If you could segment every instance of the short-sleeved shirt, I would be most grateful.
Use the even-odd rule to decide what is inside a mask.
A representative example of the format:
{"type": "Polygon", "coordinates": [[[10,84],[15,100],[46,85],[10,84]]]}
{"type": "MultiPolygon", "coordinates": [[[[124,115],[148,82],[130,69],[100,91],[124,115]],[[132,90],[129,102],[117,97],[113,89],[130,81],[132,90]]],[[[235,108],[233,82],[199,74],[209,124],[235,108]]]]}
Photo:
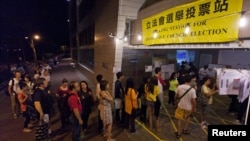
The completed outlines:
{"type": "MultiPolygon", "coordinates": [[[[196,92],[194,88],[191,89],[187,92],[185,96],[182,97],[178,105],[178,107],[180,107],[182,109],[188,110],[192,110],[192,104],[191,100],[196,98],[196,92]]],[[[185,93],[191,86],[186,84],[181,84],[183,85],[179,85],[176,90],[176,95],[177,93],[179,97],[185,93]]]]}
{"type": "Polygon", "coordinates": [[[174,91],[176,90],[179,83],[177,79],[173,79],[175,80],[170,80],[169,82],[170,86],[169,84],[169,90],[176,92],[174,91]]]}
{"type": "Polygon", "coordinates": [[[50,112],[51,107],[52,109],[52,104],[51,104],[49,95],[50,94],[46,93],[46,91],[39,88],[37,88],[34,93],[34,102],[40,102],[42,109],[44,114],[49,114],[50,112]]]}
{"type": "Polygon", "coordinates": [[[116,79],[115,86],[115,98],[124,98],[122,97],[121,96],[121,95],[124,96],[124,91],[121,81],[117,80],[116,79]]]}
{"type": "Polygon", "coordinates": [[[19,93],[20,90],[19,83],[20,80],[18,80],[15,78],[14,78],[10,80],[8,84],[10,86],[12,86],[12,82],[14,79],[13,90],[15,93],[19,93]]]}
{"type": "Polygon", "coordinates": [[[211,95],[212,96],[208,96],[204,93],[208,93],[212,90],[210,88],[205,85],[202,85],[201,92],[203,98],[207,100],[205,101],[208,101],[208,104],[212,104],[213,100],[213,96],[211,95]]]}
{"type": "Polygon", "coordinates": [[[82,113],[82,106],[80,98],[79,98],[77,93],[70,93],[68,100],[68,104],[70,108],[71,112],[73,109],[78,109],[79,113],[82,113]]]}

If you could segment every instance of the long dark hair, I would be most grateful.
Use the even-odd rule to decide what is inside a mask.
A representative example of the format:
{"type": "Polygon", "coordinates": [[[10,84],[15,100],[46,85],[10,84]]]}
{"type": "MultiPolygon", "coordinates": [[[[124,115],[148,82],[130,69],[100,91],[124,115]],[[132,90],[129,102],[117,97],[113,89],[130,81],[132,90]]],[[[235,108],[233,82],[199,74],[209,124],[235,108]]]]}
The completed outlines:
{"type": "Polygon", "coordinates": [[[169,80],[170,81],[174,80],[177,73],[176,72],[172,72],[172,73],[169,80]]]}
{"type": "Polygon", "coordinates": [[[103,90],[107,90],[107,86],[108,82],[107,80],[101,80],[100,83],[100,89],[103,90]]]}
{"type": "Polygon", "coordinates": [[[85,83],[87,87],[86,86],[87,91],[90,91],[88,84],[86,81],[81,81],[80,84],[80,92],[84,92],[83,91],[81,84],[84,83],[85,83]]]}
{"type": "Polygon", "coordinates": [[[134,81],[133,78],[128,78],[126,82],[125,93],[126,95],[127,93],[129,88],[134,89],[135,89],[134,81]]]}
{"type": "Polygon", "coordinates": [[[150,79],[150,81],[146,84],[146,88],[149,89],[147,90],[153,94],[154,90],[154,86],[157,85],[158,85],[158,78],[156,76],[152,76],[150,79]]]}

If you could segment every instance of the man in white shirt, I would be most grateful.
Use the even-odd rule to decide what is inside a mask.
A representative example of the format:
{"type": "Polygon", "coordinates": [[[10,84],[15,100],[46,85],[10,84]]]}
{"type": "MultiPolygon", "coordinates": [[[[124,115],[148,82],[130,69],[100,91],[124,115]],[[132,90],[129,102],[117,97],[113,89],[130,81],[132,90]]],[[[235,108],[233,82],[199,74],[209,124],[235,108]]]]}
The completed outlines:
{"type": "Polygon", "coordinates": [[[21,72],[19,71],[15,71],[14,76],[15,77],[11,79],[8,84],[8,91],[10,95],[11,102],[11,106],[14,117],[15,120],[20,112],[20,104],[17,99],[17,92],[18,94],[20,90],[19,83],[20,79],[21,81],[21,72]]]}
{"type": "Polygon", "coordinates": [[[199,73],[199,79],[200,81],[204,79],[203,78],[208,76],[209,74],[209,72],[208,65],[204,65],[204,67],[200,68],[199,73]]]}
{"type": "Polygon", "coordinates": [[[175,117],[177,120],[177,129],[176,138],[179,139],[182,133],[183,134],[190,134],[188,130],[188,126],[190,121],[190,118],[195,111],[196,107],[196,92],[194,88],[191,88],[191,81],[192,77],[188,75],[186,76],[185,77],[185,84],[179,85],[176,90],[176,97],[180,97],[181,96],[188,90],[189,90],[180,100],[180,101],[178,104],[178,106],[175,112],[175,117]],[[184,121],[185,119],[185,124],[183,129],[181,133],[181,124],[183,119],[184,121]]]}

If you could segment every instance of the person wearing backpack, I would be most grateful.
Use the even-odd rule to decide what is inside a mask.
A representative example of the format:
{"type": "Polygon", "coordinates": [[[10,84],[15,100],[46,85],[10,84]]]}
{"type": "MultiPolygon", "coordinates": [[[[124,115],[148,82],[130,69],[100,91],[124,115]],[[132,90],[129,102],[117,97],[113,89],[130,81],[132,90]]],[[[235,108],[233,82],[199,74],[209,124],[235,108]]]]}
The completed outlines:
{"type": "Polygon", "coordinates": [[[14,76],[15,77],[11,79],[8,84],[8,90],[10,97],[11,102],[11,106],[14,118],[15,119],[17,118],[19,113],[20,113],[20,103],[18,101],[17,97],[17,93],[20,91],[19,82],[21,79],[21,75],[22,75],[20,71],[16,70],[18,71],[15,71],[14,76]]]}

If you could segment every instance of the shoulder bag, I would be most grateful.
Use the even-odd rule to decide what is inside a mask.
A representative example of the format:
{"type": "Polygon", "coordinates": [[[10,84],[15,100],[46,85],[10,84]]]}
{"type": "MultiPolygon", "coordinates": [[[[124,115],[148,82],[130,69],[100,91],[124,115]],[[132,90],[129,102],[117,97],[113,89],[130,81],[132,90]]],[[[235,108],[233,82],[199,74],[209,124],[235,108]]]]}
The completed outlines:
{"type": "Polygon", "coordinates": [[[176,109],[177,108],[180,101],[182,97],[184,97],[189,91],[190,90],[193,88],[191,86],[189,89],[185,91],[185,92],[182,96],[178,97],[175,99],[174,108],[176,109]]]}

